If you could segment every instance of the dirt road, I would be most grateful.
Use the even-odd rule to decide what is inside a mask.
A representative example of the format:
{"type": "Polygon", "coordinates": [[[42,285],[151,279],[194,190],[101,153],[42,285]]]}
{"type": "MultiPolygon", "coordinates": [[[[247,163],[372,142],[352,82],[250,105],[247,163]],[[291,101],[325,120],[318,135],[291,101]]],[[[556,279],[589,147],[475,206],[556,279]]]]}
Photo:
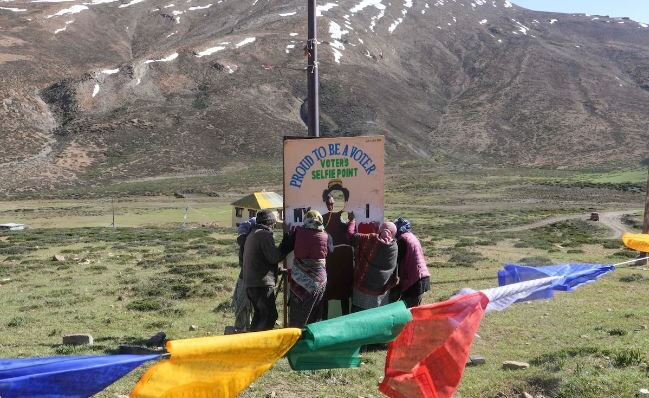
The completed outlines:
{"type": "MultiPolygon", "coordinates": [[[[641,209],[629,209],[629,210],[602,212],[599,213],[599,222],[611,230],[611,238],[620,238],[623,232],[630,230],[630,228],[622,223],[621,218],[624,214],[633,214],[641,211],[641,209]]],[[[533,229],[541,227],[563,221],[577,219],[588,220],[590,216],[590,213],[580,213],[576,214],[570,214],[561,216],[551,217],[528,224],[504,230],[508,232],[513,231],[520,231],[533,229]]]]}

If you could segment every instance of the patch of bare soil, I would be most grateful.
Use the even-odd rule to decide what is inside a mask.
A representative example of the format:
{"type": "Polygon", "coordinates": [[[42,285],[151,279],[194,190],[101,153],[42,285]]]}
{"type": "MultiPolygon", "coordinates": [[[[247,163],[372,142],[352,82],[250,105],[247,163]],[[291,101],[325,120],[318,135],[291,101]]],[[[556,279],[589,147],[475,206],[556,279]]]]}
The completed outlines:
{"type": "Polygon", "coordinates": [[[71,172],[75,175],[84,171],[92,164],[99,152],[99,148],[92,144],[86,144],[82,145],[75,140],[69,143],[67,147],[58,155],[54,163],[54,165],[64,170],[71,172]]]}
{"type": "Polygon", "coordinates": [[[17,54],[5,53],[0,53],[0,64],[6,63],[8,62],[26,60],[32,60],[31,56],[17,54]]]}

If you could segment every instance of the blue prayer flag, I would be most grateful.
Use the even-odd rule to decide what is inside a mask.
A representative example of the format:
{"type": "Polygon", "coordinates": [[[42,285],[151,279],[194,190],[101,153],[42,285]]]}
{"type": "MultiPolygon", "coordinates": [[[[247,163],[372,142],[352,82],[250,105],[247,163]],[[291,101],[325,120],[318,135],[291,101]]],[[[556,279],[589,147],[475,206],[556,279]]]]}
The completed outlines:
{"type": "Polygon", "coordinates": [[[0,359],[0,397],[5,398],[23,397],[44,398],[76,398],[89,397],[97,393],[145,362],[159,358],[160,354],[151,355],[114,355],[92,356],[68,356],[16,359],[0,359]]]}
{"type": "Polygon", "coordinates": [[[593,282],[605,274],[614,270],[615,266],[611,265],[597,264],[567,264],[543,266],[535,266],[508,264],[503,269],[498,271],[498,282],[500,286],[531,280],[556,276],[561,278],[553,282],[551,287],[538,291],[524,300],[545,299],[553,298],[553,290],[566,291],[572,291],[584,284],[593,282]]]}

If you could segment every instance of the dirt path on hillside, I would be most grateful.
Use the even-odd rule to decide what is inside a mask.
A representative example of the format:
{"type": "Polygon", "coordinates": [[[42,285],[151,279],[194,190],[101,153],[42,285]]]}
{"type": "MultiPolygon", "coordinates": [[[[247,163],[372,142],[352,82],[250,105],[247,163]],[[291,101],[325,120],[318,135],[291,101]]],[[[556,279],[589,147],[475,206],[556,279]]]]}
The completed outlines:
{"type": "MultiPolygon", "coordinates": [[[[622,233],[627,232],[630,228],[622,223],[621,218],[624,214],[631,214],[640,211],[640,209],[629,209],[629,210],[605,212],[599,212],[599,222],[603,225],[611,230],[611,237],[616,239],[621,237],[622,233]]],[[[504,232],[521,231],[538,228],[559,222],[576,219],[580,219],[585,221],[589,219],[591,213],[580,213],[576,214],[571,214],[560,216],[551,217],[528,224],[508,229],[500,230],[504,232]]]]}
{"type": "Polygon", "coordinates": [[[616,212],[608,212],[600,213],[600,222],[610,229],[613,233],[614,238],[620,238],[624,232],[630,231],[630,227],[623,224],[620,218],[625,214],[633,213],[635,211],[618,211],[616,212]]]}

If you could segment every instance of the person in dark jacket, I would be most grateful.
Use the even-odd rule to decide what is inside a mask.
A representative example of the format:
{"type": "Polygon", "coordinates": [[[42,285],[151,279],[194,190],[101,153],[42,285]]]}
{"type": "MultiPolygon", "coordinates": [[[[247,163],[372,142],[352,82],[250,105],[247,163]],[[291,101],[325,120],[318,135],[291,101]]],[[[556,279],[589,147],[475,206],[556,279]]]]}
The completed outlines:
{"type": "Polygon", "coordinates": [[[252,312],[252,307],[245,290],[245,286],[243,280],[243,255],[245,242],[248,235],[256,224],[255,218],[254,217],[239,225],[238,230],[237,242],[239,246],[239,263],[240,271],[233,295],[233,303],[235,318],[234,328],[233,332],[237,333],[249,331],[250,327],[252,312]]]}
{"type": "Polygon", "coordinates": [[[399,285],[397,287],[400,293],[401,299],[406,305],[409,308],[421,305],[423,294],[430,289],[430,276],[425,259],[422,246],[418,239],[411,231],[411,225],[409,221],[403,218],[398,218],[395,222],[397,229],[396,237],[398,248],[399,285]]]}
{"type": "Polygon", "coordinates": [[[246,239],[243,255],[243,277],[247,295],[253,307],[253,314],[250,329],[252,331],[272,330],[278,317],[276,306],[275,288],[279,271],[278,263],[283,260],[290,251],[290,240],[285,236],[279,247],[275,246],[272,229],[277,220],[271,210],[262,210],[257,213],[256,220],[256,225],[246,239]]]}
{"type": "Polygon", "coordinates": [[[310,210],[306,215],[303,226],[297,226],[293,232],[294,246],[294,259],[290,274],[290,285],[291,293],[289,301],[290,310],[289,315],[289,327],[301,328],[310,323],[316,322],[322,319],[324,306],[323,299],[327,284],[326,257],[334,251],[332,236],[324,231],[323,218],[317,210],[310,210]]]}

